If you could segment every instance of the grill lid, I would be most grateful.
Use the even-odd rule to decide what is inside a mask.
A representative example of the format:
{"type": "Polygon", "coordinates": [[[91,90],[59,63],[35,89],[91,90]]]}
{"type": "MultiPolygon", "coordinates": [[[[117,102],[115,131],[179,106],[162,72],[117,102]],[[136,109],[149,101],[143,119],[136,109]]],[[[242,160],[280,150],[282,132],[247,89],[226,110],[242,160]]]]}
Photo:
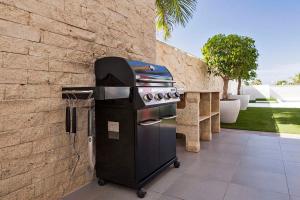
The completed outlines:
{"type": "Polygon", "coordinates": [[[119,57],[107,57],[96,60],[95,65],[96,85],[99,86],[160,86],[173,86],[174,81],[172,76],[166,67],[158,65],[143,62],[139,61],[132,61],[119,57]]]}

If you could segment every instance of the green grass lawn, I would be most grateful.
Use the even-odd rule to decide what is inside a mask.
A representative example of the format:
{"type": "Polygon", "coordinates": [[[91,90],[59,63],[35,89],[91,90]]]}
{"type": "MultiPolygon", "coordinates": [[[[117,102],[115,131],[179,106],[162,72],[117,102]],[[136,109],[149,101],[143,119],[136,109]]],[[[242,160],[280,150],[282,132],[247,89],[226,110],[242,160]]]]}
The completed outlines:
{"type": "Polygon", "coordinates": [[[254,100],[250,100],[250,103],[262,102],[267,103],[277,103],[277,99],[271,98],[257,98],[254,100]]]}
{"type": "Polygon", "coordinates": [[[238,119],[236,123],[232,124],[221,124],[222,128],[227,128],[247,130],[260,131],[272,132],[283,133],[300,134],[300,108],[249,108],[244,111],[240,111],[238,119]]]}

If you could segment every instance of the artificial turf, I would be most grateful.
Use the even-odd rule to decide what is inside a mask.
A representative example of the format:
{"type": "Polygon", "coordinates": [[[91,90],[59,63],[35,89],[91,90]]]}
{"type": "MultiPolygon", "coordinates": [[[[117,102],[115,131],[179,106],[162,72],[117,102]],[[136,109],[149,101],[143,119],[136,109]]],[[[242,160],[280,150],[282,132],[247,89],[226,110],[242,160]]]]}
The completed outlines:
{"type": "Polygon", "coordinates": [[[237,122],[232,124],[221,124],[222,128],[228,128],[246,130],[260,131],[271,132],[281,133],[300,134],[300,108],[249,108],[244,111],[240,111],[237,122]]]}

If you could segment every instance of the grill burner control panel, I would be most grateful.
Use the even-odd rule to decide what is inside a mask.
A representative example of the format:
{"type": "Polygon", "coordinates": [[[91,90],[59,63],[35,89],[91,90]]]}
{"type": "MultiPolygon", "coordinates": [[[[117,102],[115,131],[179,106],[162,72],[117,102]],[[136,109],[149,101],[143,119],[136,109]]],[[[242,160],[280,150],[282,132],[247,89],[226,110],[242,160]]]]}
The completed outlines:
{"type": "Polygon", "coordinates": [[[138,90],[141,97],[146,105],[151,105],[168,103],[181,101],[180,100],[180,95],[175,87],[160,88],[158,87],[139,87],[138,90]]]}

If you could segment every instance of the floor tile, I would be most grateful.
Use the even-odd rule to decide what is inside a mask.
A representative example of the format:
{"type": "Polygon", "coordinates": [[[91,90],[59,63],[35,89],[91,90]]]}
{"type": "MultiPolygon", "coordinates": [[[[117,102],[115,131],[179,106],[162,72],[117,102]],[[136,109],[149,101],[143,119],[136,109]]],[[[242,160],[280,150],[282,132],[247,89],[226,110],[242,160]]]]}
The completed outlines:
{"type": "Polygon", "coordinates": [[[179,169],[176,169],[179,171],[183,173],[184,172],[191,166],[200,158],[199,153],[189,152],[184,151],[186,152],[182,153],[177,153],[178,160],[181,164],[179,169]]]}
{"type": "Polygon", "coordinates": [[[146,191],[147,190],[156,192],[161,193],[165,192],[179,177],[183,176],[184,175],[175,168],[170,168],[168,169],[160,174],[160,175],[156,177],[150,182],[145,186],[146,191]]]}
{"type": "Polygon", "coordinates": [[[291,195],[300,196],[300,180],[299,176],[291,176],[287,175],[287,179],[289,191],[291,195]]]}
{"type": "Polygon", "coordinates": [[[278,146],[280,142],[280,138],[278,137],[267,136],[261,135],[257,135],[256,137],[252,137],[249,139],[249,143],[258,144],[271,144],[269,145],[278,144],[278,146]]]}
{"type": "Polygon", "coordinates": [[[278,192],[286,194],[288,194],[288,190],[286,180],[286,176],[282,174],[268,172],[255,169],[245,169],[239,168],[233,177],[232,182],[238,184],[250,187],[269,191],[274,192],[278,192]]]}
{"type": "MultiPolygon", "coordinates": [[[[82,189],[78,191],[71,194],[64,198],[64,200],[96,200],[100,199],[107,200],[126,200],[141,199],[136,196],[136,191],[132,189],[114,184],[110,183],[106,184],[105,186],[101,186],[101,187],[97,185],[96,181],[93,182],[82,189]]],[[[151,191],[147,191],[147,193],[144,199],[147,200],[158,200],[163,197],[162,196],[161,194],[151,191]]]]}
{"type": "Polygon", "coordinates": [[[217,137],[213,137],[213,141],[212,139],[211,144],[219,143],[228,144],[238,144],[242,145],[240,144],[246,145],[248,143],[249,137],[243,134],[242,135],[240,134],[241,135],[233,134],[226,134],[228,135],[224,135],[217,137]]]}
{"type": "Polygon", "coordinates": [[[292,196],[294,195],[290,196],[290,200],[300,200],[300,196],[292,196]]]}
{"type": "Polygon", "coordinates": [[[199,161],[195,163],[184,173],[186,173],[192,176],[195,176],[206,179],[217,180],[228,182],[230,182],[235,172],[237,167],[236,165],[214,162],[203,161],[199,161]]]}
{"type": "Polygon", "coordinates": [[[211,145],[209,149],[208,150],[213,152],[222,153],[227,153],[237,155],[243,155],[245,151],[245,145],[237,144],[226,144],[221,143],[216,145],[211,145]]]}
{"type": "Polygon", "coordinates": [[[240,161],[243,156],[243,155],[236,154],[232,154],[227,152],[222,152],[206,151],[202,151],[199,153],[199,157],[198,160],[201,161],[205,162],[205,161],[221,163],[236,165],[238,165],[240,161]]]}
{"type": "Polygon", "coordinates": [[[294,162],[284,162],[285,166],[285,169],[287,176],[295,177],[299,177],[300,180],[300,163],[294,162]]]}
{"type": "Polygon", "coordinates": [[[283,174],[285,174],[285,170],[284,165],[282,160],[274,159],[262,158],[255,156],[245,156],[241,158],[240,165],[239,165],[241,169],[255,169],[268,172],[283,174]]]}
{"type": "Polygon", "coordinates": [[[199,178],[187,175],[186,175],[177,180],[164,194],[171,196],[178,197],[187,200],[223,200],[228,184],[224,182],[212,180],[206,180],[199,178]]]}
{"type": "Polygon", "coordinates": [[[230,184],[225,197],[224,200],[289,200],[289,195],[287,194],[283,194],[275,192],[271,192],[257,189],[249,188],[251,187],[244,186],[237,184],[230,184]]]}
{"type": "Polygon", "coordinates": [[[280,138],[280,143],[283,144],[289,144],[300,145],[300,139],[290,138],[280,138]]]}
{"type": "Polygon", "coordinates": [[[159,199],[157,200],[184,200],[181,198],[176,197],[172,197],[165,195],[161,195],[159,199]]]}
{"type": "Polygon", "coordinates": [[[292,162],[296,162],[300,163],[300,152],[290,151],[282,151],[283,159],[286,161],[292,162]]]}
{"type": "MultiPolygon", "coordinates": [[[[300,147],[300,140],[295,139],[274,137],[269,134],[250,131],[223,129],[220,134],[214,134],[212,142],[201,142],[201,151],[198,153],[187,152],[185,149],[185,139],[181,138],[177,140],[177,152],[178,158],[182,166],[178,169],[171,167],[167,169],[145,186],[147,193],[145,200],[223,200],[224,196],[226,200],[287,200],[289,191],[291,200],[300,200],[300,153],[298,150],[300,147]]],[[[137,199],[135,190],[109,183],[103,187],[98,186],[97,182],[93,181],[92,183],[71,194],[64,198],[64,200],[96,200],[101,199],[106,200],[127,200],[137,199]]]]}
{"type": "Polygon", "coordinates": [[[273,149],[278,151],[282,150],[281,149],[279,142],[258,142],[254,140],[249,140],[249,142],[247,144],[248,147],[254,149],[252,148],[259,149],[266,149],[273,150],[273,149]]]}
{"type": "Polygon", "coordinates": [[[291,151],[300,153],[300,144],[292,144],[285,143],[281,144],[281,149],[284,151],[291,151]]]}
{"type": "Polygon", "coordinates": [[[261,147],[255,146],[247,146],[245,151],[245,155],[264,159],[272,159],[281,160],[283,159],[281,151],[278,149],[279,150],[273,149],[268,149],[263,147],[263,145],[259,146],[261,147]]]}

